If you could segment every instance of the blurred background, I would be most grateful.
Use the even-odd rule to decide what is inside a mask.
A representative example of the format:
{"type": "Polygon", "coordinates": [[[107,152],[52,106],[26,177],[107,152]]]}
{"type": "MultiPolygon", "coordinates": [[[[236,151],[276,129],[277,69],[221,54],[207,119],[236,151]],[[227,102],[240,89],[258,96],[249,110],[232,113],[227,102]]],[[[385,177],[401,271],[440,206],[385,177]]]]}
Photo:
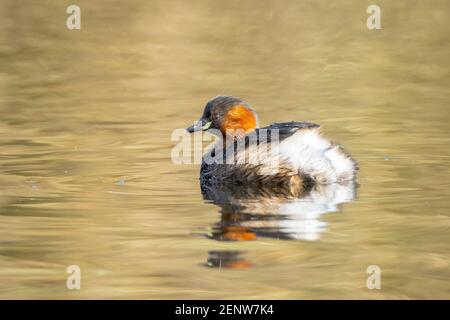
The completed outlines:
{"type": "Polygon", "coordinates": [[[249,299],[360,299],[450,298],[449,249],[450,84],[449,63],[450,51],[449,2],[445,0],[417,1],[375,1],[380,6],[382,30],[368,30],[366,25],[368,1],[356,0],[221,1],[117,0],[38,1],[0,0],[0,298],[75,299],[113,298],[154,299],[249,299]],[[321,124],[325,135],[342,143],[360,164],[358,199],[314,216],[321,229],[315,237],[281,237],[249,230],[246,237],[225,239],[219,235],[223,208],[202,198],[198,181],[199,165],[174,165],[171,160],[171,131],[188,126],[199,117],[207,100],[219,93],[240,96],[257,110],[262,126],[276,121],[307,120],[321,124]],[[74,3],[81,7],[81,30],[66,29],[66,7],[74,3]],[[81,290],[66,290],[66,267],[75,264],[81,267],[81,290]],[[366,269],[370,264],[381,267],[381,290],[368,290],[366,269]]]}

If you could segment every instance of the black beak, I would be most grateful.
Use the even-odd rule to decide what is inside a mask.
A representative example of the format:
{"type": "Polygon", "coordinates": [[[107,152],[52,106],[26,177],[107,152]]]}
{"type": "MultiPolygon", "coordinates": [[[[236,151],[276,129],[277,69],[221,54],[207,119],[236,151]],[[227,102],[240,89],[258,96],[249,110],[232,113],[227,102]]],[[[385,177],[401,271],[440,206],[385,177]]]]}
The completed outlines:
{"type": "Polygon", "coordinates": [[[186,131],[190,133],[192,133],[196,131],[199,131],[197,123],[194,124],[186,128],[186,131]]]}
{"type": "Polygon", "coordinates": [[[198,131],[204,131],[208,130],[212,123],[205,119],[201,119],[186,129],[187,132],[192,133],[198,131]]]}

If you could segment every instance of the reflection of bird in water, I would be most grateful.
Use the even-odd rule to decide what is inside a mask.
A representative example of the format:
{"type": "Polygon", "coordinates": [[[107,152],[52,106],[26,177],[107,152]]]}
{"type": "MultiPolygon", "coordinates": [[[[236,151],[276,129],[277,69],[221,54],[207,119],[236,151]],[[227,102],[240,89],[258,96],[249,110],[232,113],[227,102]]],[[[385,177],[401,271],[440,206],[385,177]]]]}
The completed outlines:
{"type": "Polygon", "coordinates": [[[209,251],[207,261],[207,266],[213,268],[219,268],[240,269],[246,269],[252,267],[253,265],[243,257],[244,252],[240,251],[209,251]]]}
{"type": "Polygon", "coordinates": [[[318,185],[341,184],[352,182],[355,178],[356,164],[341,146],[329,141],[321,136],[318,125],[306,122],[290,122],[273,124],[264,128],[258,128],[258,120],[255,112],[244,102],[238,98],[227,96],[218,96],[209,101],[206,105],[202,116],[198,122],[186,130],[190,132],[199,131],[207,131],[217,135],[220,139],[212,149],[203,156],[200,177],[202,184],[210,185],[219,184],[233,189],[237,187],[244,189],[251,185],[254,192],[261,193],[265,192],[278,193],[292,197],[299,197],[318,185]]]}
{"type": "Polygon", "coordinates": [[[356,197],[356,184],[351,182],[344,184],[332,184],[315,187],[300,198],[283,197],[279,193],[275,196],[266,195],[250,196],[252,188],[246,188],[244,193],[238,188],[234,190],[202,184],[202,192],[205,199],[211,201],[221,208],[221,221],[215,225],[209,237],[221,241],[242,241],[253,240],[259,237],[267,237],[281,239],[289,239],[315,241],[319,239],[321,233],[325,231],[327,226],[326,222],[320,220],[320,216],[325,213],[339,211],[339,204],[351,201],[356,197]]]}
{"type": "Polygon", "coordinates": [[[229,96],[218,96],[208,102],[199,121],[186,130],[190,132],[199,131],[208,131],[219,137],[219,141],[203,157],[200,173],[201,188],[205,199],[210,200],[221,208],[222,218],[213,231],[211,237],[218,240],[230,240],[239,241],[252,240],[262,236],[276,238],[317,240],[326,227],[326,223],[319,220],[321,214],[338,210],[338,204],[354,200],[355,188],[356,164],[341,146],[329,141],[321,136],[318,125],[306,122],[290,122],[273,124],[264,128],[258,128],[258,120],[255,112],[241,99],[229,96]]]}

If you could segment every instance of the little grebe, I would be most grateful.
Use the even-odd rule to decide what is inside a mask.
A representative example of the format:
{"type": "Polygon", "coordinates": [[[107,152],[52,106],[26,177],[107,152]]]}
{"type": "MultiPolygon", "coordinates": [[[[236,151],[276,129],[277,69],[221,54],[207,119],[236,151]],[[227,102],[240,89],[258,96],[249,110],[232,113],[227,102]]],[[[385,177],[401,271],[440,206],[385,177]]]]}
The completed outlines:
{"type": "Polygon", "coordinates": [[[328,140],[321,136],[319,125],[307,122],[296,122],[276,123],[263,128],[259,128],[257,114],[242,99],[230,96],[216,96],[206,104],[202,117],[193,125],[187,128],[187,132],[202,131],[208,131],[220,137],[222,141],[216,143],[213,149],[205,153],[201,166],[200,179],[202,185],[222,185],[230,188],[243,187],[284,196],[300,196],[316,186],[337,183],[341,184],[354,181],[356,174],[357,166],[354,160],[346,153],[342,147],[328,140]]]}

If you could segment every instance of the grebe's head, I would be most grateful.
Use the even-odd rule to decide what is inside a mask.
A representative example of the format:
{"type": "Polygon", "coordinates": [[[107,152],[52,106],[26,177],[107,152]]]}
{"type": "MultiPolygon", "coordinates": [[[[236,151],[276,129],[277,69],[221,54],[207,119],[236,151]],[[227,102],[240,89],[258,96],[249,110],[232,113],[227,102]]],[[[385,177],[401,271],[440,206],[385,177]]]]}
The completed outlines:
{"type": "Polygon", "coordinates": [[[258,119],[256,114],[244,101],[239,98],[228,96],[217,96],[208,101],[205,107],[203,114],[198,122],[186,129],[188,132],[205,131],[212,129],[220,130],[224,138],[227,134],[236,137],[250,132],[259,127],[258,126],[258,119]]]}

